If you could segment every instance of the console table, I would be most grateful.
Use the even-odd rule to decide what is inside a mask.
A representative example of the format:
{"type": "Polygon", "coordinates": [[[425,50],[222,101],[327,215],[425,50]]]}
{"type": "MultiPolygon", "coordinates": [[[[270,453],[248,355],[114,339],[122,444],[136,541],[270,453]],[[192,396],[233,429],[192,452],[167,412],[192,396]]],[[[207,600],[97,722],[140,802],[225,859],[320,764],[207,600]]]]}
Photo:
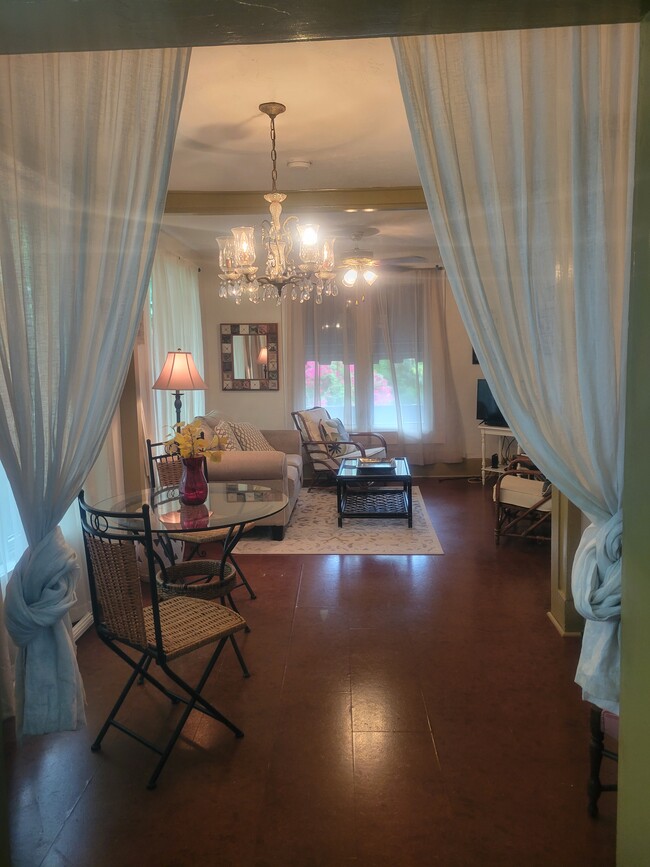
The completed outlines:
{"type": "Polygon", "coordinates": [[[482,484],[485,485],[486,477],[488,473],[499,474],[503,473],[506,465],[503,461],[504,441],[509,438],[515,439],[514,435],[510,428],[506,427],[489,425],[482,423],[478,425],[481,436],[481,476],[482,484]],[[498,438],[498,444],[497,453],[499,456],[499,462],[497,467],[493,467],[488,456],[486,446],[486,437],[494,437],[498,438]]]}

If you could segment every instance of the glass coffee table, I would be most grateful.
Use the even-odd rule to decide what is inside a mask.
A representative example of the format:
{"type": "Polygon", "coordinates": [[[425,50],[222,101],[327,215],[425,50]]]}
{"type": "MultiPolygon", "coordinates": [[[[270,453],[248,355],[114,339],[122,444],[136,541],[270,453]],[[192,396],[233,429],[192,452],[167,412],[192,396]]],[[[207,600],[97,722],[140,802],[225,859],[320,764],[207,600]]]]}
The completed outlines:
{"type": "Polygon", "coordinates": [[[337,500],[338,526],[342,527],[344,518],[402,518],[408,520],[408,528],[412,527],[412,477],[407,458],[394,458],[387,461],[375,461],[357,458],[347,458],[342,460],[337,476],[337,500]]]}

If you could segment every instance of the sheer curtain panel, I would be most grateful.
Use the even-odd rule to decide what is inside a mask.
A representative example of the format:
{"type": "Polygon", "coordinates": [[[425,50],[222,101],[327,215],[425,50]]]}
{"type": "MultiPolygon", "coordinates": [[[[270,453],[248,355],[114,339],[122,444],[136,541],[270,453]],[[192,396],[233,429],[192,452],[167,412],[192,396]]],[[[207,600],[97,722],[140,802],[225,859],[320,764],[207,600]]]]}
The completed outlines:
{"type": "MultiPolygon", "coordinates": [[[[152,274],[152,298],[149,318],[144,318],[149,327],[147,335],[151,370],[150,382],[140,384],[151,391],[153,383],[162,369],[168,352],[179,348],[191,352],[201,376],[205,374],[203,348],[202,323],[200,303],[197,265],[169,252],[158,251],[155,256],[152,274]]],[[[149,435],[156,441],[167,438],[176,420],[174,407],[173,392],[159,391],[152,391],[154,417],[150,420],[149,435]]],[[[204,414],[206,396],[202,390],[183,392],[182,421],[191,421],[195,416],[204,414]]]]}
{"type": "Polygon", "coordinates": [[[450,371],[446,324],[446,281],[444,272],[434,269],[419,269],[397,274],[386,270],[366,294],[366,301],[358,306],[350,304],[344,290],[321,305],[310,304],[290,305],[288,337],[294,356],[289,379],[295,407],[322,406],[352,430],[381,432],[392,447],[415,465],[425,465],[440,461],[454,462],[461,459],[460,415],[450,371]]]}
{"type": "Polygon", "coordinates": [[[587,619],[576,679],[586,698],[606,708],[617,708],[619,681],[620,564],[624,378],[639,31],[636,25],[599,26],[395,39],[394,49],[420,174],[441,253],[460,311],[486,376],[514,433],[546,475],[592,522],[582,539],[573,567],[575,605],[587,619]]]}
{"type": "Polygon", "coordinates": [[[165,197],[171,156],[189,61],[190,50],[160,50],[0,57],[0,455],[12,487],[29,544],[14,569],[5,600],[5,621],[19,652],[16,664],[16,722],[19,735],[77,728],[84,720],[83,691],[71,635],[69,610],[74,603],[78,564],[73,550],[66,544],[58,525],[99,454],[123,387],[146,292],[165,197]]]}

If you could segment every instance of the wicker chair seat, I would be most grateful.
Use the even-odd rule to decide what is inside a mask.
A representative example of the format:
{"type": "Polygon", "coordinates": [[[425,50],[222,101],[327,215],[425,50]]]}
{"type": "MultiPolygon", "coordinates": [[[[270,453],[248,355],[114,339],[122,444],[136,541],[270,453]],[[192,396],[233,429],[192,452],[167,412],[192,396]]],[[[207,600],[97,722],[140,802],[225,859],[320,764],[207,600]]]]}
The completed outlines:
{"type": "MultiPolygon", "coordinates": [[[[168,661],[213,642],[216,633],[223,637],[231,635],[245,626],[245,621],[240,615],[231,609],[214,602],[183,596],[178,596],[160,602],[159,607],[163,649],[168,661]]],[[[146,631],[149,647],[154,651],[156,646],[152,606],[146,606],[143,610],[146,631]]]]}

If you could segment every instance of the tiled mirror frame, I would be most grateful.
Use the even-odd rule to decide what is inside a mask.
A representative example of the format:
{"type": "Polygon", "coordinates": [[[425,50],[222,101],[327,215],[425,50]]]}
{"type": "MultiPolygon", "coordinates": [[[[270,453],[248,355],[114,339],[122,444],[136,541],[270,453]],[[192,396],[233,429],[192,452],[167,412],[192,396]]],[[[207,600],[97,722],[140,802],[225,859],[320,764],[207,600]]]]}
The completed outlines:
{"type": "Polygon", "coordinates": [[[279,328],[278,323],[221,323],[220,328],[222,390],[233,391],[279,391],[279,328]],[[264,335],[267,339],[267,377],[263,379],[235,379],[234,374],[233,349],[233,336],[264,335]]]}

